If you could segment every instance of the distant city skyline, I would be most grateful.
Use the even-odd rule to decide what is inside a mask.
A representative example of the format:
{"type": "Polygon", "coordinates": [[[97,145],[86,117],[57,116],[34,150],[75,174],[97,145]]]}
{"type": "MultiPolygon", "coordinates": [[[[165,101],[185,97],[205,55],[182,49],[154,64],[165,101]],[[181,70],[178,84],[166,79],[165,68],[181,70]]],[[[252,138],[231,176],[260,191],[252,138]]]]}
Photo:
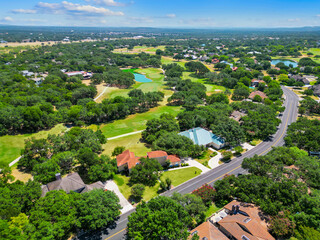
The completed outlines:
{"type": "Polygon", "coordinates": [[[33,0],[15,0],[3,2],[0,11],[0,24],[13,25],[48,26],[81,26],[104,27],[136,27],[191,28],[266,28],[289,27],[320,26],[320,0],[314,0],[242,0],[244,1],[236,0],[223,1],[211,0],[200,0],[196,1],[188,0],[115,0],[69,0],[65,1],[57,0],[49,0],[45,1],[33,0]]]}

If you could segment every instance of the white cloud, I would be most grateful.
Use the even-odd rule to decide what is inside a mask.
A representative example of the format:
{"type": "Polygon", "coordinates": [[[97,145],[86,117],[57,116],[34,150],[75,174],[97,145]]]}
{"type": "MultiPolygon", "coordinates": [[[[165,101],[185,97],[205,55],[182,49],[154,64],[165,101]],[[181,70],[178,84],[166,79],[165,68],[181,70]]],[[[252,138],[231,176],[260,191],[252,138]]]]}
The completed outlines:
{"type": "Polygon", "coordinates": [[[84,1],[90,2],[94,2],[95,4],[109,6],[124,6],[124,4],[123,3],[115,2],[115,0],[86,0],[84,1]]]}
{"type": "Polygon", "coordinates": [[[27,14],[35,14],[37,11],[33,9],[13,9],[12,11],[13,13],[17,13],[18,15],[18,13],[27,14]]]}
{"type": "Polygon", "coordinates": [[[76,14],[96,14],[103,15],[118,16],[122,16],[125,14],[122,12],[114,12],[108,9],[101,7],[96,7],[89,5],[83,5],[71,3],[72,2],[63,1],[62,4],[63,7],[68,11],[72,12],[76,14]]]}
{"type": "Polygon", "coordinates": [[[170,14],[165,15],[169,18],[175,18],[176,16],[176,14],[172,14],[174,13],[170,14]]]}
{"type": "Polygon", "coordinates": [[[51,3],[39,2],[36,6],[35,8],[41,13],[57,14],[78,15],[95,15],[114,16],[122,16],[125,14],[122,12],[115,12],[103,7],[97,7],[90,5],[85,5],[77,4],[66,1],[62,1],[61,3],[51,3]]]}
{"type": "Polygon", "coordinates": [[[294,18],[296,19],[288,19],[288,22],[299,22],[301,20],[298,18],[294,18]]]}
{"type": "Polygon", "coordinates": [[[317,14],[319,15],[315,15],[318,17],[320,17],[320,14],[317,14]]]}
{"type": "Polygon", "coordinates": [[[8,16],[6,17],[5,17],[0,21],[5,22],[12,22],[13,20],[13,18],[8,16]]]}

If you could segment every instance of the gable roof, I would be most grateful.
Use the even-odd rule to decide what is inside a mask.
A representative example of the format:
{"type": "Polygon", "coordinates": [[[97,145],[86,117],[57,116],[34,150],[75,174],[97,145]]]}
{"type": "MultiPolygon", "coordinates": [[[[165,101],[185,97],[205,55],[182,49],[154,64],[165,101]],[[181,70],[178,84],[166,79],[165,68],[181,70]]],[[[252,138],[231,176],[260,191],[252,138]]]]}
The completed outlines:
{"type": "Polygon", "coordinates": [[[172,163],[177,163],[181,161],[180,158],[176,157],[178,156],[173,155],[169,155],[167,159],[172,163]]]}
{"type": "Polygon", "coordinates": [[[179,135],[187,137],[192,140],[195,144],[200,145],[206,145],[211,143],[215,143],[219,145],[221,145],[225,143],[225,141],[221,138],[210,132],[202,128],[198,127],[182,132],[180,132],[179,135]]]}
{"type": "Polygon", "coordinates": [[[207,221],[203,223],[191,231],[189,238],[190,240],[192,237],[192,235],[197,234],[201,240],[205,238],[206,238],[209,240],[228,240],[228,238],[214,226],[214,225],[207,221]]]}

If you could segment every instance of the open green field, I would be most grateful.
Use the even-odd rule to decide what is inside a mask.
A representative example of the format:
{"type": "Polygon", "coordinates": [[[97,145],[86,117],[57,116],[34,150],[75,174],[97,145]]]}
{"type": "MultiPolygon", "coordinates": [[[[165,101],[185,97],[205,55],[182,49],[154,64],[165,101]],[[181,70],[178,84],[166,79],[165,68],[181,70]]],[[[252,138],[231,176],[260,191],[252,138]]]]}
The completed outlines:
{"type": "Polygon", "coordinates": [[[33,134],[13,135],[9,135],[1,136],[0,139],[0,162],[3,163],[8,164],[20,156],[21,151],[24,147],[26,138],[27,139],[33,137],[37,139],[45,138],[50,134],[58,134],[66,130],[67,129],[63,124],[59,124],[50,130],[42,131],[33,134]]]}
{"type": "Polygon", "coordinates": [[[134,85],[127,89],[121,89],[113,87],[108,88],[105,93],[101,96],[101,99],[109,98],[113,98],[117,96],[122,96],[127,97],[129,92],[134,89],[139,89],[143,91],[143,92],[160,91],[164,92],[167,97],[172,95],[173,92],[169,90],[166,90],[164,84],[164,76],[162,70],[157,68],[147,68],[143,69],[135,69],[134,71],[141,74],[145,75],[148,78],[152,80],[152,82],[148,83],[142,83],[136,82],[134,85]]]}
{"type": "Polygon", "coordinates": [[[148,46],[136,46],[131,50],[126,49],[128,48],[123,48],[115,49],[114,48],[113,53],[117,53],[132,54],[137,54],[143,52],[150,54],[156,54],[156,50],[159,49],[163,51],[165,50],[165,46],[150,47],[148,46]]]}
{"type": "MultiPolygon", "coordinates": [[[[147,112],[143,113],[139,113],[132,115],[129,116],[125,119],[117,120],[111,123],[105,124],[100,124],[99,128],[104,134],[107,138],[113,137],[145,129],[145,125],[148,120],[154,118],[159,118],[161,114],[165,113],[169,113],[175,116],[177,115],[181,108],[180,106],[160,106],[151,109],[147,112]]],[[[98,127],[97,125],[92,125],[88,127],[94,130],[96,130],[98,127]]]]}
{"type": "MultiPolygon", "coordinates": [[[[201,170],[195,167],[189,167],[191,168],[178,169],[176,170],[163,172],[163,173],[160,179],[164,180],[169,177],[172,181],[172,185],[175,187],[201,174],[201,170]]],[[[129,177],[123,175],[117,174],[114,178],[114,180],[118,186],[120,190],[120,191],[124,196],[128,200],[131,194],[131,187],[128,185],[129,181],[129,177]]],[[[144,192],[143,199],[145,201],[147,201],[154,197],[158,195],[159,185],[161,184],[157,183],[155,186],[151,187],[146,187],[144,192]]]]}
{"type": "Polygon", "coordinates": [[[221,209],[222,208],[218,208],[215,204],[216,203],[212,203],[212,204],[208,209],[206,212],[206,218],[207,218],[211,216],[215,213],[221,209]]]}
{"type": "Polygon", "coordinates": [[[105,154],[111,156],[112,153],[115,147],[120,146],[122,146],[126,148],[124,149],[128,149],[133,152],[134,152],[136,156],[146,156],[147,152],[151,151],[151,149],[146,146],[145,143],[140,142],[141,136],[141,132],[137,134],[131,135],[111,140],[108,140],[106,144],[103,145],[103,150],[104,148],[103,154],[105,154]]]}
{"type": "Polygon", "coordinates": [[[227,89],[226,88],[222,86],[210,84],[207,84],[204,78],[198,78],[195,76],[193,76],[194,74],[190,72],[183,72],[182,80],[183,79],[190,79],[191,81],[201,83],[205,85],[207,89],[207,94],[209,94],[209,95],[214,93],[223,92],[227,89]]]}
{"type": "Polygon", "coordinates": [[[177,61],[172,58],[168,57],[164,57],[164,55],[161,59],[161,63],[163,64],[167,64],[176,63],[181,66],[184,67],[185,67],[185,63],[188,61],[183,60],[177,61]]]}

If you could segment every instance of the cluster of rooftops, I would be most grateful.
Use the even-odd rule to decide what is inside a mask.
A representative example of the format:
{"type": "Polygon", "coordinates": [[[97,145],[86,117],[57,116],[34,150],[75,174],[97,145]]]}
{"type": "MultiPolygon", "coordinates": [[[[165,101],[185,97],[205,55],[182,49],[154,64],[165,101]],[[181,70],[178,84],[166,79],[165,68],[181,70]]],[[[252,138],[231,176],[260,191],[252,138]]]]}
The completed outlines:
{"type": "Polygon", "coordinates": [[[193,235],[197,234],[200,240],[226,240],[230,239],[239,240],[275,240],[275,238],[268,232],[267,228],[267,224],[265,218],[263,214],[258,207],[252,204],[244,203],[234,200],[228,204],[221,210],[213,215],[208,220],[192,230],[189,239],[191,239],[193,235]]]}

